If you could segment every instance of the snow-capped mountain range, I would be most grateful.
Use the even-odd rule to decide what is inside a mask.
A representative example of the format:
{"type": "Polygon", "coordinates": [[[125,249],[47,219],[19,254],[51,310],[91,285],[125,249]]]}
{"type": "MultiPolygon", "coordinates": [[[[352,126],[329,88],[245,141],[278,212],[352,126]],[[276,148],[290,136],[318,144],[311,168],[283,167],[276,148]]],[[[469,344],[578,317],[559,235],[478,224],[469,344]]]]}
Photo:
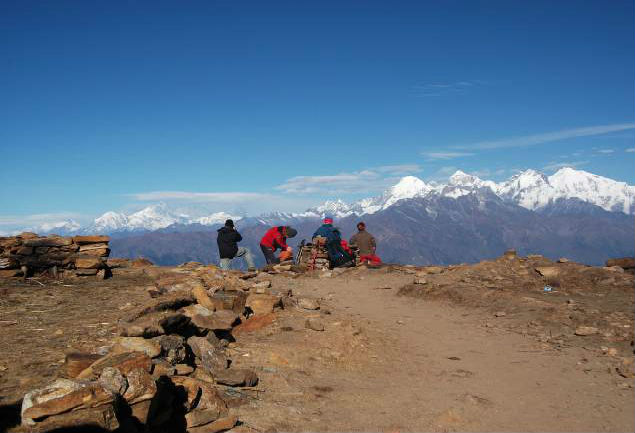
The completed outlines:
{"type": "Polygon", "coordinates": [[[152,231],[168,227],[174,224],[191,224],[212,225],[224,223],[228,219],[240,220],[241,216],[234,216],[224,212],[219,212],[206,216],[195,218],[191,218],[187,215],[173,212],[165,203],[160,203],[145,208],[141,210],[128,215],[111,211],[107,212],[95,219],[93,225],[89,226],[90,231],[98,233],[109,232],[143,230],[148,230],[152,231]]]}
{"type": "Polygon", "coordinates": [[[380,196],[372,198],[368,198],[349,204],[340,200],[330,201],[309,210],[302,215],[317,215],[330,214],[340,217],[345,217],[354,214],[358,215],[371,214],[386,209],[401,200],[434,195],[456,198],[469,194],[481,188],[487,188],[502,199],[531,210],[539,209],[559,199],[577,199],[600,207],[608,211],[635,214],[635,186],[572,168],[564,167],[549,177],[534,170],[527,170],[499,183],[482,179],[458,170],[451,176],[446,184],[428,183],[414,176],[406,176],[380,196]]]}
{"type": "MultiPolygon", "coordinates": [[[[537,210],[562,199],[575,199],[595,205],[607,211],[635,215],[635,186],[583,171],[566,167],[549,176],[534,170],[527,170],[499,183],[487,180],[459,171],[450,176],[447,183],[426,182],[414,176],[406,176],[379,196],[362,199],[351,204],[339,199],[329,201],[300,213],[278,213],[260,216],[253,220],[261,223],[306,218],[314,218],[330,215],[341,218],[353,215],[364,215],[373,214],[388,208],[401,200],[439,196],[456,199],[486,188],[505,201],[514,203],[529,210],[537,210]]],[[[205,226],[221,225],[228,217],[237,221],[247,217],[221,212],[195,218],[172,211],[165,203],[159,203],[130,214],[109,211],[95,219],[93,223],[85,227],[72,220],[51,223],[28,229],[40,233],[56,233],[61,234],[81,232],[100,233],[132,232],[142,230],[153,231],[175,225],[199,224],[205,226]]]]}

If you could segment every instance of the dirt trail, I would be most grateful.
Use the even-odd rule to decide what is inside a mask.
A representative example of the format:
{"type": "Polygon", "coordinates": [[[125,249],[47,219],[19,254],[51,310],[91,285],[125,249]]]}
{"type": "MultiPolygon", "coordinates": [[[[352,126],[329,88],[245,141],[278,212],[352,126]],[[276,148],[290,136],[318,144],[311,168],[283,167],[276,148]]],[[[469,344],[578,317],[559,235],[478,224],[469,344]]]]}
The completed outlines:
{"type": "MultiPolygon", "coordinates": [[[[321,368],[299,360],[298,364],[312,376],[312,381],[287,375],[287,382],[303,393],[304,399],[283,398],[277,408],[287,412],[287,424],[278,427],[309,431],[634,431],[633,391],[617,389],[615,378],[601,361],[582,361],[590,358],[584,349],[553,350],[532,339],[495,327],[484,326],[493,319],[480,311],[464,309],[437,301],[425,301],[395,296],[395,288],[409,281],[411,277],[380,274],[359,278],[342,276],[328,280],[304,279],[295,283],[295,293],[325,298],[332,313],[324,317],[328,334],[332,324],[349,317],[362,328],[367,345],[361,358],[329,369],[328,363],[321,368]],[[318,389],[333,390],[319,393],[316,399],[306,398],[319,383],[318,389]],[[295,408],[302,415],[293,417],[295,408]]],[[[262,409],[276,411],[264,405],[251,418],[256,423],[262,419],[262,409]]],[[[316,333],[304,330],[309,348],[316,333]]],[[[335,330],[330,337],[336,346],[339,337],[335,330]]],[[[311,358],[311,350],[307,348],[306,360],[311,358]]],[[[280,286],[288,281],[276,281],[280,286]]],[[[503,316],[494,320],[509,320],[503,316]]]]}
{"type": "MultiPolygon", "coordinates": [[[[367,270],[357,269],[327,278],[305,275],[294,278],[282,275],[261,275],[272,282],[272,289],[281,292],[292,289],[295,302],[304,297],[321,299],[320,310],[306,310],[290,304],[283,310],[276,310],[274,322],[255,331],[238,334],[229,348],[233,366],[254,368],[260,380],[257,388],[229,389],[236,397],[235,411],[242,423],[235,431],[245,433],[289,431],[635,431],[633,381],[617,375],[614,367],[625,354],[632,359],[632,348],[615,332],[612,338],[570,336],[565,345],[550,344],[509,329],[523,330],[528,320],[538,320],[543,313],[561,311],[553,307],[541,310],[535,304],[511,303],[510,292],[485,290],[489,299],[496,295],[499,304],[508,306],[507,315],[495,318],[489,310],[440,299],[428,300],[396,295],[400,287],[412,283],[414,275],[392,269],[367,270]],[[599,345],[618,346],[620,356],[603,355],[599,345]],[[305,322],[311,318],[324,325],[324,331],[308,329],[305,322]]],[[[116,277],[111,280],[85,283],[71,287],[55,283],[32,286],[17,283],[4,287],[0,304],[3,332],[0,368],[0,422],[10,408],[29,390],[52,381],[67,351],[95,351],[116,336],[116,321],[131,309],[148,303],[148,278],[116,277]]],[[[632,309],[632,293],[596,290],[578,293],[561,289],[556,302],[567,306],[567,296],[577,297],[573,305],[585,305],[586,310],[572,310],[585,319],[594,310],[596,315],[617,311],[614,305],[622,305],[621,311],[632,309]]],[[[632,335],[632,323],[610,319],[632,335]]],[[[525,290],[519,296],[543,294],[525,290]]],[[[437,276],[447,282],[454,276],[437,276]]],[[[4,425],[14,426],[19,418],[4,425]]]]}

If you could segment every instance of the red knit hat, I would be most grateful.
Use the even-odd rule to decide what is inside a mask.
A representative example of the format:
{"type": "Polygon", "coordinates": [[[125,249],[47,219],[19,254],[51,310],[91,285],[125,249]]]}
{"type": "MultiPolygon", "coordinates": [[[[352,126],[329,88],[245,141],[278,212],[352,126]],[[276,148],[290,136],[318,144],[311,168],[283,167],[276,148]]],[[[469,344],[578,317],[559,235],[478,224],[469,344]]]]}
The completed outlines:
{"type": "Polygon", "coordinates": [[[326,217],[323,219],[323,223],[326,224],[333,224],[333,218],[331,217],[326,217]]]}

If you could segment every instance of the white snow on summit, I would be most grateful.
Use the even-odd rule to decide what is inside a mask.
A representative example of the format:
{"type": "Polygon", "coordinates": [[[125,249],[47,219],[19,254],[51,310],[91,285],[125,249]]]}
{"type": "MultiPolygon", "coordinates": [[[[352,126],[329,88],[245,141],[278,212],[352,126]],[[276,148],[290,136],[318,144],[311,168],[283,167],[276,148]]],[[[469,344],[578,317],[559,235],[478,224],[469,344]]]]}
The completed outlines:
{"type": "Polygon", "coordinates": [[[239,216],[234,216],[229,214],[225,212],[217,212],[207,216],[196,218],[192,222],[198,223],[202,225],[208,225],[223,224],[227,219],[231,219],[237,221],[242,218],[239,216]]]}
{"type": "Polygon", "coordinates": [[[550,184],[549,180],[545,175],[534,170],[526,170],[499,184],[496,193],[502,198],[516,203],[520,206],[531,210],[543,207],[555,198],[555,192],[550,184]]]}
{"type": "Polygon", "coordinates": [[[39,230],[49,232],[53,230],[63,230],[67,232],[73,232],[79,230],[81,226],[75,220],[69,219],[68,220],[52,223],[44,223],[39,226],[39,230]]]}
{"type": "Polygon", "coordinates": [[[584,171],[566,167],[559,170],[554,174],[548,178],[550,185],[555,189],[557,197],[576,198],[589,202],[609,211],[617,211],[629,214],[635,213],[635,186],[630,186],[624,182],[620,182],[584,171]]]}
{"type": "Polygon", "coordinates": [[[405,176],[396,184],[387,190],[380,196],[362,199],[354,203],[351,207],[355,214],[359,215],[368,214],[372,214],[389,207],[401,200],[419,197],[424,197],[435,189],[416,176],[405,176]]]}
{"type": "Polygon", "coordinates": [[[118,231],[127,231],[143,229],[150,230],[155,230],[167,227],[173,224],[178,223],[187,224],[191,222],[187,215],[179,214],[172,212],[165,203],[160,203],[155,205],[149,206],[141,210],[128,215],[111,211],[107,212],[95,219],[91,230],[97,233],[104,233],[118,231]]]}
{"type": "MultiPolygon", "coordinates": [[[[539,209],[559,199],[578,199],[600,207],[608,211],[635,214],[635,186],[565,166],[549,177],[535,170],[527,170],[516,175],[505,181],[498,183],[459,171],[450,176],[446,184],[427,183],[414,176],[407,176],[378,196],[361,199],[351,204],[339,199],[327,201],[302,213],[275,213],[268,215],[262,215],[256,219],[264,224],[271,224],[299,218],[314,218],[329,215],[339,218],[355,215],[372,214],[385,209],[402,200],[428,196],[433,194],[454,199],[473,193],[482,188],[488,188],[502,199],[531,210],[539,209]]],[[[76,233],[80,231],[92,233],[111,233],[121,231],[148,230],[157,230],[175,224],[185,224],[198,223],[204,225],[222,224],[227,219],[241,220],[240,216],[234,216],[226,212],[218,212],[205,216],[194,218],[170,210],[166,204],[159,203],[128,215],[111,211],[106,213],[95,219],[92,225],[83,230],[77,222],[71,220],[47,223],[28,230],[40,233],[76,233]]]]}
{"type": "Polygon", "coordinates": [[[405,176],[398,183],[389,189],[388,194],[381,208],[385,208],[395,203],[399,200],[425,196],[433,189],[424,182],[424,181],[414,176],[405,176]]]}
{"type": "Polygon", "coordinates": [[[322,206],[310,210],[315,214],[318,209],[327,208],[326,203],[337,203],[338,211],[331,212],[335,216],[342,216],[371,214],[391,206],[401,200],[427,196],[431,194],[438,194],[445,197],[456,198],[469,194],[480,188],[488,188],[504,200],[510,201],[530,210],[539,209],[561,198],[566,199],[575,198],[598,206],[608,211],[617,211],[629,214],[635,214],[635,186],[572,168],[566,167],[549,176],[531,169],[513,176],[506,181],[498,183],[488,180],[483,180],[476,176],[468,174],[459,170],[449,177],[447,184],[427,184],[422,180],[413,176],[406,176],[380,196],[363,199],[349,205],[341,200],[327,202],[322,206]]]}
{"type": "Polygon", "coordinates": [[[341,218],[354,214],[352,206],[339,199],[333,201],[329,200],[324,202],[323,204],[313,208],[308,209],[307,211],[301,214],[297,214],[297,216],[308,216],[306,217],[316,216],[320,217],[328,215],[341,218]]]}
{"type": "Polygon", "coordinates": [[[75,233],[82,227],[79,223],[71,219],[60,221],[43,223],[35,227],[30,228],[23,230],[26,231],[38,233],[53,233],[61,235],[66,235],[75,233]]]}
{"type": "Polygon", "coordinates": [[[523,207],[533,210],[543,207],[560,198],[566,199],[575,198],[598,206],[608,211],[615,211],[630,214],[635,213],[635,186],[630,186],[623,182],[619,182],[611,179],[568,167],[564,167],[548,177],[541,173],[531,170],[527,170],[515,176],[499,185],[498,195],[505,199],[513,201],[523,207]]]}
{"type": "Polygon", "coordinates": [[[128,222],[128,217],[124,214],[110,211],[105,213],[99,217],[95,219],[92,227],[96,233],[103,233],[121,230],[125,228],[128,222]]]}
{"type": "Polygon", "coordinates": [[[450,177],[447,185],[439,187],[438,190],[440,194],[447,197],[456,198],[469,194],[477,188],[489,188],[496,193],[498,185],[492,181],[485,181],[474,175],[467,174],[462,171],[458,170],[450,177]]]}

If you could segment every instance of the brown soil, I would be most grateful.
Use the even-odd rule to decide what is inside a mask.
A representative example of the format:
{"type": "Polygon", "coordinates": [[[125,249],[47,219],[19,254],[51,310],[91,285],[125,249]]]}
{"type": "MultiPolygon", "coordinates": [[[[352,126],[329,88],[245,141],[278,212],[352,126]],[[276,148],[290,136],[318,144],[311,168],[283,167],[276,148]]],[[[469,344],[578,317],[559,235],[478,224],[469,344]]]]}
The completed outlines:
{"type": "MultiPolygon", "coordinates": [[[[276,289],[292,288],[295,300],[303,296],[321,299],[321,310],[310,311],[291,305],[276,314],[274,323],[257,331],[240,333],[230,350],[234,365],[254,367],[261,381],[255,389],[236,390],[245,404],[235,408],[245,431],[631,431],[635,430],[633,383],[633,276],[601,269],[583,271],[580,265],[564,264],[553,293],[543,292],[545,280],[533,271],[534,262],[502,261],[453,268],[441,274],[426,276],[426,284],[412,285],[414,271],[406,268],[354,269],[325,278],[307,274],[296,278],[279,275],[269,277],[276,289]],[[598,327],[599,334],[585,337],[573,335],[580,325],[598,327]],[[324,332],[304,327],[308,318],[323,322],[324,332]]],[[[0,285],[0,405],[6,405],[0,416],[6,426],[12,421],[9,410],[27,391],[52,381],[67,351],[96,351],[115,335],[117,318],[149,300],[145,287],[152,281],[138,276],[117,276],[109,281],[74,282],[72,288],[56,282],[35,283],[5,282],[0,285]]]]}

